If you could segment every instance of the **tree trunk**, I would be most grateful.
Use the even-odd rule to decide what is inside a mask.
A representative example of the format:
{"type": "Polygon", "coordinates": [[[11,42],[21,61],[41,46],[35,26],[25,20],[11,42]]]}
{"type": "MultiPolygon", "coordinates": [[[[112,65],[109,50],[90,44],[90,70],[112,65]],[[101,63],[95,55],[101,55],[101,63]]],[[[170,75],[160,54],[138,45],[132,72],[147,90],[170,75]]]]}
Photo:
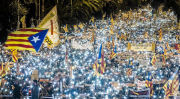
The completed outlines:
{"type": "Polygon", "coordinates": [[[41,15],[42,18],[41,19],[45,18],[44,17],[44,0],[42,0],[42,17],[41,15]]]}
{"type": "Polygon", "coordinates": [[[39,1],[35,0],[35,21],[37,25],[38,19],[38,2],[39,1]]]}

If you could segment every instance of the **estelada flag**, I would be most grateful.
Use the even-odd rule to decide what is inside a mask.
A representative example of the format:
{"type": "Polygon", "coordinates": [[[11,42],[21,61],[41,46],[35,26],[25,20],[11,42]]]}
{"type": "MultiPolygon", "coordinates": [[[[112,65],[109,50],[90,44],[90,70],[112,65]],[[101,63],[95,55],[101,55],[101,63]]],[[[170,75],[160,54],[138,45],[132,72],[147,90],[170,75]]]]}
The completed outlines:
{"type": "Polygon", "coordinates": [[[98,58],[99,59],[101,60],[101,64],[100,69],[101,74],[105,73],[105,70],[106,64],[104,59],[105,53],[104,53],[102,44],[101,44],[99,53],[98,58]]]}
{"type": "Polygon", "coordinates": [[[35,52],[38,52],[45,38],[48,31],[48,29],[38,28],[27,28],[25,29],[21,29],[17,31],[13,32],[10,34],[9,34],[5,43],[5,47],[8,49],[12,49],[27,50],[35,52]]]}
{"type": "Polygon", "coordinates": [[[177,95],[177,93],[179,90],[179,76],[178,78],[179,72],[178,71],[180,70],[177,69],[165,84],[163,87],[164,91],[165,89],[165,94],[166,98],[168,96],[174,96],[176,93],[177,95]]]}

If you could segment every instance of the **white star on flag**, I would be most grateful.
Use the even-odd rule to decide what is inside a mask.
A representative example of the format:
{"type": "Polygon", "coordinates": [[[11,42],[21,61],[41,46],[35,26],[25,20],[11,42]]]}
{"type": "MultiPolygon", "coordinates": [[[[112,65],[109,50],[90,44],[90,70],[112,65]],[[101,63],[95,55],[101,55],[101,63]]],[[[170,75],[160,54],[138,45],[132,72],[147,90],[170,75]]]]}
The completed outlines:
{"type": "Polygon", "coordinates": [[[39,36],[35,37],[33,35],[33,40],[30,40],[35,42],[36,43],[39,39],[40,41],[39,36]]]}

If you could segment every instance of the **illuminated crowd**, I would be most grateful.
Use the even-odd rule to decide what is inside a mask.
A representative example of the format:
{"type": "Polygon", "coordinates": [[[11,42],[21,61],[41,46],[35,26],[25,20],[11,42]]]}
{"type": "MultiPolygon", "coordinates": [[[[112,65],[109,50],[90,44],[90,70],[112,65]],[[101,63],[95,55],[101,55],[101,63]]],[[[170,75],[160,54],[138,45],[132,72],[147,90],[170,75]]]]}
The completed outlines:
{"type": "MultiPolygon", "coordinates": [[[[49,48],[43,46],[38,53],[34,53],[27,51],[18,51],[19,55],[18,64],[20,68],[20,74],[17,75],[17,63],[12,64],[14,65],[10,70],[10,72],[6,75],[2,81],[0,93],[3,95],[8,95],[12,94],[12,90],[11,86],[14,82],[14,80],[18,80],[21,87],[26,86],[31,87],[31,75],[33,70],[38,70],[39,74],[39,79],[44,78],[49,80],[41,82],[42,86],[40,90],[50,90],[51,85],[53,96],[69,97],[73,97],[79,99],[79,97],[86,97],[107,98],[120,97],[123,99],[128,99],[128,89],[137,89],[137,83],[135,80],[145,81],[148,75],[148,71],[152,71],[152,78],[163,82],[159,83],[153,82],[153,88],[154,92],[153,95],[154,99],[163,98],[165,93],[162,87],[172,74],[179,67],[178,63],[179,63],[178,51],[173,48],[179,41],[176,37],[180,31],[176,28],[177,26],[177,19],[172,11],[166,11],[166,12],[159,10],[158,14],[154,14],[153,10],[150,6],[136,10],[132,10],[128,12],[121,12],[117,15],[107,19],[91,21],[89,23],[85,24],[83,28],[74,29],[73,36],[66,35],[68,38],[64,44],[60,44],[52,49],[47,49],[49,48]],[[164,45],[168,42],[169,44],[169,49],[167,50],[166,61],[166,65],[159,67],[152,66],[150,61],[152,59],[154,52],[152,51],[127,51],[128,43],[134,43],[138,44],[145,43],[156,43],[155,53],[160,62],[162,61],[161,56],[164,49],[164,45]],[[105,73],[98,76],[93,76],[94,74],[93,65],[99,52],[99,48],[102,43],[104,46],[105,58],[106,66],[105,73]],[[110,41],[110,38],[114,39],[117,50],[117,54],[114,59],[110,60],[109,59],[110,54],[113,47],[109,49],[107,47],[107,42],[110,41]],[[86,46],[93,46],[93,49],[81,49],[72,47],[73,40],[77,42],[81,45],[86,44],[86,46]],[[132,62],[132,76],[127,76],[126,73],[128,66],[130,65],[129,62],[132,62]],[[162,29],[163,41],[159,42],[159,36],[158,29],[162,29]],[[93,44],[91,44],[91,39],[92,29],[95,33],[95,39],[93,44]],[[149,60],[149,62],[145,66],[141,64],[141,60],[149,60]],[[68,51],[68,63],[65,62],[66,48],[68,51]],[[113,32],[111,27],[112,23],[111,18],[115,19],[114,20],[113,32]],[[123,39],[118,36],[124,34],[122,35],[126,35],[126,39],[123,39]],[[118,83],[117,87],[114,86],[113,83],[118,83]],[[62,82],[62,91],[60,86],[60,82],[62,82]],[[145,37],[145,32],[147,32],[147,37],[145,37]],[[127,83],[131,83],[131,85],[127,85],[127,83]],[[73,69],[71,70],[71,66],[73,69]]],[[[6,63],[12,57],[10,51],[5,49],[5,47],[1,47],[1,50],[4,63],[6,63]]],[[[63,42],[66,39],[62,39],[63,42]]],[[[43,96],[49,96],[50,94],[43,96]]],[[[100,61],[97,62],[100,64],[100,61]]]]}

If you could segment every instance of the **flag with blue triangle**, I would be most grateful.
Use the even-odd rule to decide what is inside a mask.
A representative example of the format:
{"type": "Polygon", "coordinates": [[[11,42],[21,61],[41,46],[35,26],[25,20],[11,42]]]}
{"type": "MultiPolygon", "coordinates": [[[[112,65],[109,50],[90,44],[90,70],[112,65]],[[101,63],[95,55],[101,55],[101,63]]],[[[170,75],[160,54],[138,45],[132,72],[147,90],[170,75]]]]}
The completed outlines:
{"type": "Polygon", "coordinates": [[[37,52],[38,52],[44,40],[44,38],[45,38],[48,31],[48,29],[45,30],[40,32],[29,37],[28,39],[29,41],[32,45],[36,51],[37,52]]]}

